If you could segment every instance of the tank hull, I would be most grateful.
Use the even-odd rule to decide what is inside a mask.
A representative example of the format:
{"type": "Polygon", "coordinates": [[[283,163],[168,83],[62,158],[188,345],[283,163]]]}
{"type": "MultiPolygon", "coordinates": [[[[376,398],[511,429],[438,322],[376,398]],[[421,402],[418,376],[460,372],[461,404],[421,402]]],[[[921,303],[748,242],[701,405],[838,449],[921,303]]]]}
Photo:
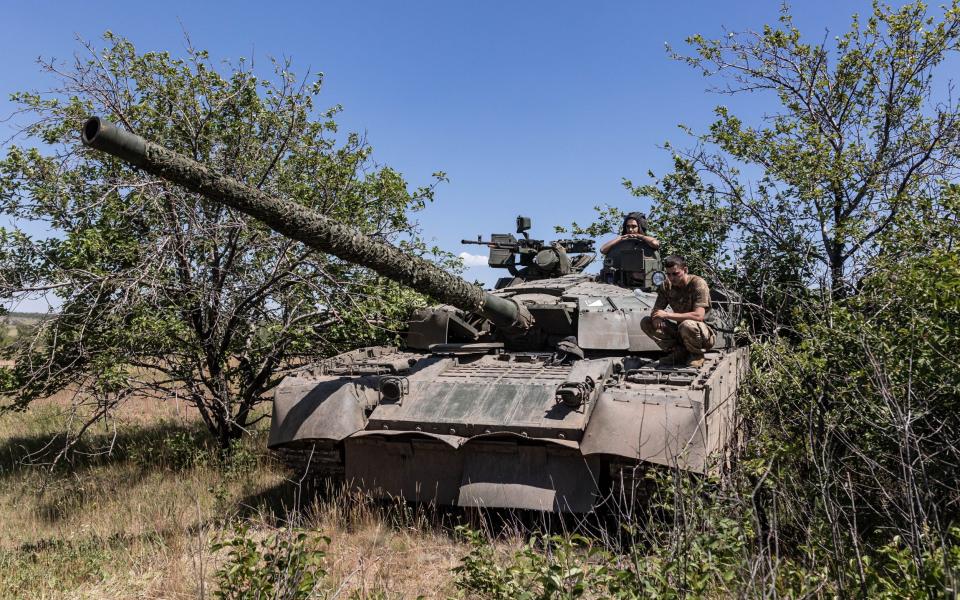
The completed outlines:
{"type": "MultiPolygon", "coordinates": [[[[736,434],[737,387],[748,367],[747,349],[711,352],[701,369],[660,368],[641,357],[628,355],[587,358],[569,365],[550,364],[550,354],[508,352],[496,349],[461,356],[403,351],[393,347],[360,349],[325,361],[285,380],[277,390],[269,446],[275,449],[316,447],[312,476],[345,478],[350,485],[377,497],[446,505],[583,513],[592,511],[608,494],[611,469],[648,464],[662,465],[706,474],[721,468],[736,434]],[[562,383],[589,377],[598,383],[595,396],[575,409],[557,401],[555,391],[562,383]],[[400,380],[401,397],[384,398],[380,385],[400,380]]],[[[307,468],[301,451],[298,468],[307,468]]]]}

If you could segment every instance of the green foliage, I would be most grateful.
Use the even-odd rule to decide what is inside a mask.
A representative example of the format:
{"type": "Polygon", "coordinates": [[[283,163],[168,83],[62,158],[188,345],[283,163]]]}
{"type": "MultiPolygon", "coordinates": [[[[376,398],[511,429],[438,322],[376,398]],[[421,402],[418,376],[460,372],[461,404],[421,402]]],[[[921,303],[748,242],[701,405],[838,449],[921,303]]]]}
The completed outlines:
{"type": "Polygon", "coordinates": [[[675,56],[721,82],[723,92],[768,91],[779,103],[764,119],[743,120],[727,107],[717,107],[715,122],[688,151],[667,146],[674,159],[673,170],[645,185],[624,182],[631,193],[652,198],[651,225],[665,252],[687,254],[695,271],[739,293],[749,306],[753,332],[776,334],[752,346],[750,383],[741,396],[742,444],[720,488],[691,489],[661,481],[652,521],[634,526],[650,549],[630,556],[635,568],[618,571],[629,588],[647,596],[684,595],[728,597],[745,595],[899,597],[955,596],[960,575],[957,557],[960,487],[955,473],[960,462],[960,376],[956,351],[960,337],[960,187],[955,182],[960,174],[960,112],[952,98],[938,96],[935,73],[960,47],[960,5],[953,1],[936,20],[919,1],[895,8],[877,2],[867,20],[854,19],[849,31],[832,42],[805,43],[785,8],[780,23],[757,33],[732,33],[718,40],[692,36],[693,57],[675,56]]]}
{"type": "Polygon", "coordinates": [[[468,598],[547,600],[582,598],[640,599],[644,598],[765,597],[773,592],[782,597],[835,597],[856,594],[871,598],[909,598],[949,596],[960,575],[960,528],[953,527],[945,540],[926,539],[918,555],[898,535],[856,557],[851,554],[838,566],[842,573],[831,573],[815,548],[805,546],[779,556],[764,555],[753,527],[755,521],[744,499],[733,495],[705,499],[695,485],[679,490],[690,507],[706,511],[702,514],[690,514],[690,522],[681,528],[673,521],[652,519],[644,525],[647,543],[635,544],[624,554],[600,546],[598,541],[575,535],[535,537],[513,554],[499,553],[483,533],[460,527],[458,531],[470,545],[470,551],[455,569],[457,586],[468,598]],[[845,595],[837,582],[844,580],[858,582],[845,595]]]}
{"type": "Polygon", "coordinates": [[[757,33],[732,33],[718,40],[692,36],[693,56],[673,55],[721,82],[720,90],[735,94],[749,90],[774,94],[779,106],[763,120],[751,123],[718,106],[715,121],[690,150],[674,151],[674,171],[630,190],[654,198],[653,221],[665,246],[683,246],[712,278],[733,287],[751,306],[755,332],[780,332],[787,326],[790,336],[753,347],[754,374],[742,404],[747,441],[739,472],[754,479],[752,498],[759,520],[782,545],[796,550],[796,562],[781,555],[776,584],[793,594],[833,588],[841,595],[945,594],[956,582],[956,567],[923,558],[952,552],[951,524],[960,519],[960,487],[957,483],[960,381],[955,358],[959,324],[958,196],[960,112],[951,98],[939,98],[935,74],[960,46],[960,6],[952,1],[938,21],[918,2],[894,8],[877,3],[868,19],[854,18],[850,30],[832,42],[806,43],[785,9],[780,23],[757,33]]]}
{"type": "Polygon", "coordinates": [[[655,548],[647,555],[643,546],[635,546],[628,554],[620,555],[599,546],[597,542],[578,536],[548,536],[533,539],[511,556],[499,558],[490,543],[479,532],[460,530],[471,544],[471,550],[456,569],[458,588],[475,598],[544,600],[603,597],[621,599],[698,597],[729,594],[748,589],[748,558],[743,551],[745,533],[733,519],[719,519],[717,528],[691,535],[680,552],[670,548],[655,548]]]}
{"type": "MultiPolygon", "coordinates": [[[[0,567],[4,574],[0,589],[0,596],[7,598],[42,597],[63,594],[65,590],[74,590],[86,584],[105,582],[112,574],[112,566],[129,559],[130,541],[123,536],[111,536],[106,538],[92,537],[77,540],[57,539],[47,539],[13,548],[0,548],[0,567]]],[[[156,539],[147,539],[145,543],[159,551],[163,541],[156,539]]]]}
{"type": "Polygon", "coordinates": [[[506,565],[499,564],[494,550],[482,533],[459,526],[458,531],[469,543],[472,549],[455,570],[458,588],[477,598],[523,600],[568,599],[588,597],[612,583],[612,575],[607,564],[612,558],[609,553],[593,545],[585,538],[577,536],[570,537],[550,536],[532,540],[514,554],[506,565]]]}
{"type": "Polygon", "coordinates": [[[640,592],[640,597],[683,597],[689,594],[695,597],[740,589],[739,583],[749,581],[751,546],[755,543],[756,531],[753,507],[741,501],[734,487],[724,491],[723,486],[731,483],[666,469],[651,469],[645,474],[646,484],[652,491],[639,523],[632,524],[627,528],[636,543],[630,547],[629,569],[618,577],[621,587],[640,592]]]}
{"type": "MultiPolygon", "coordinates": [[[[865,597],[886,599],[917,598],[939,595],[949,597],[952,591],[955,597],[960,575],[960,527],[954,527],[949,531],[947,540],[925,540],[921,554],[917,557],[908,545],[898,536],[877,549],[875,554],[862,558],[864,578],[862,589],[865,597]]],[[[851,559],[848,567],[851,572],[861,567],[855,559],[851,559]]]]}
{"type": "Polygon", "coordinates": [[[750,579],[750,546],[756,536],[750,506],[718,493],[716,482],[682,473],[653,469],[647,472],[645,486],[653,491],[637,523],[622,515],[628,538],[633,540],[625,553],[619,553],[599,540],[576,535],[534,537],[511,556],[499,556],[483,534],[463,528],[458,530],[470,544],[471,550],[457,569],[459,587],[476,597],[545,599],[610,597],[628,599],[653,597],[664,598],[696,597],[735,592],[750,579]]]}
{"type": "Polygon", "coordinates": [[[208,438],[199,430],[170,429],[172,430],[159,430],[158,435],[147,438],[143,438],[136,443],[118,449],[119,452],[124,452],[130,461],[142,467],[158,467],[175,471],[185,470],[213,464],[216,459],[216,448],[212,447],[208,438]]]}
{"type": "Polygon", "coordinates": [[[393,342],[411,306],[424,302],[423,298],[368,271],[296,244],[238,213],[153,178],[120,161],[80,147],[76,134],[87,115],[96,114],[268,193],[297,202],[334,219],[348,222],[366,235],[397,243],[417,255],[430,255],[409,216],[433,199],[433,185],[446,177],[438,172],[434,183],[411,191],[399,172],[372,162],[372,150],[360,135],[340,133],[335,119],[339,106],[321,111],[315,107],[323,77],[298,79],[287,63],[274,63],[272,73],[261,75],[244,61],[222,68],[205,51],[189,47],[182,58],[163,52],[138,52],[129,41],[108,32],[102,48],[87,44],[88,55],[69,66],[45,65],[56,84],[52,92],[14,94],[22,114],[36,118],[24,130],[42,149],[12,145],[0,165],[0,211],[13,221],[44,222],[54,234],[35,240],[16,227],[0,228],[0,296],[11,298],[35,289],[52,289],[63,301],[61,311],[12,351],[17,367],[3,370],[2,389],[17,407],[72,386],[107,408],[137,390],[184,398],[195,405],[222,448],[227,449],[257,418],[254,410],[291,367],[361,345],[393,342]]]}
{"type": "Polygon", "coordinates": [[[125,441],[114,450],[117,456],[128,460],[142,468],[158,468],[176,472],[211,466],[228,477],[242,477],[252,472],[260,465],[262,452],[251,447],[253,443],[258,443],[262,440],[237,439],[233,441],[230,448],[226,451],[219,447],[202,428],[162,427],[155,428],[152,435],[142,435],[138,438],[129,442],[125,441]]]}
{"type": "Polygon", "coordinates": [[[716,82],[715,90],[732,95],[751,92],[766,94],[777,103],[762,118],[744,119],[725,106],[715,108],[716,119],[704,133],[685,130],[696,138],[692,148],[680,151],[666,144],[674,159],[673,171],[642,185],[626,184],[633,193],[653,198],[652,222],[667,251],[677,251],[720,272],[736,265],[737,277],[721,276],[729,284],[735,281],[742,295],[760,307],[766,320],[792,322],[792,312],[805,298],[792,301],[795,292],[824,281],[836,299],[854,292],[865,265],[883,245],[883,238],[910,214],[938,214],[936,188],[960,175],[960,112],[954,98],[936,86],[939,69],[960,47],[960,4],[955,0],[945,7],[940,20],[928,15],[924,3],[914,2],[895,8],[877,2],[865,21],[854,15],[849,30],[838,37],[817,35],[818,43],[806,42],[785,7],[779,23],[757,32],[731,32],[716,40],[700,35],[690,36],[691,55],[671,54],[716,82]]]}
{"type": "Polygon", "coordinates": [[[608,204],[603,206],[595,206],[594,209],[597,213],[597,219],[586,226],[582,226],[575,222],[571,223],[570,227],[557,225],[554,228],[557,233],[564,234],[569,233],[575,236],[584,236],[596,239],[611,233],[619,233],[623,219],[627,211],[623,211],[608,204]]]}
{"type": "Polygon", "coordinates": [[[956,367],[956,343],[960,336],[960,259],[954,251],[937,250],[921,257],[906,249],[892,264],[883,256],[872,262],[872,274],[861,282],[859,294],[804,316],[798,328],[802,338],[798,344],[772,343],[753,347],[754,376],[742,407],[751,433],[742,465],[763,481],[758,488],[765,511],[777,514],[777,535],[803,548],[827,544],[831,575],[844,587],[876,590],[891,596],[924,586],[940,591],[958,576],[956,564],[922,558],[953,550],[951,523],[959,521],[960,489],[955,476],[960,453],[960,372],[956,367]],[[872,558],[851,558],[851,548],[872,558]],[[852,559],[857,570],[847,568],[852,559]]]}
{"type": "Polygon", "coordinates": [[[227,550],[226,560],[215,573],[218,588],[214,594],[217,599],[232,600],[255,598],[287,599],[292,600],[321,597],[326,571],[324,567],[325,552],[322,548],[330,544],[330,538],[299,530],[288,529],[259,540],[246,525],[237,524],[232,535],[212,543],[211,548],[214,552],[227,550]]]}
{"type": "Polygon", "coordinates": [[[803,416],[811,410],[822,417],[814,443],[828,443],[831,436],[857,442],[860,449],[875,460],[891,455],[891,460],[899,460],[898,440],[905,425],[923,447],[922,457],[955,456],[952,442],[960,432],[957,414],[960,391],[960,377],[954,363],[956,340],[960,338],[960,261],[956,253],[937,252],[876,273],[863,282],[861,294],[812,317],[802,326],[803,340],[797,347],[770,346],[756,348],[756,415],[762,424],[769,418],[780,430],[793,432],[787,439],[806,438],[803,416]]]}
{"type": "Polygon", "coordinates": [[[701,273],[711,273],[729,266],[730,259],[728,241],[736,214],[735,208],[727,203],[722,192],[715,185],[703,183],[693,162],[676,153],[674,157],[674,172],[663,177],[655,184],[637,185],[626,179],[623,184],[633,195],[651,197],[653,204],[649,217],[651,233],[661,242],[661,254],[677,254],[685,257],[695,271],[701,273]]]}

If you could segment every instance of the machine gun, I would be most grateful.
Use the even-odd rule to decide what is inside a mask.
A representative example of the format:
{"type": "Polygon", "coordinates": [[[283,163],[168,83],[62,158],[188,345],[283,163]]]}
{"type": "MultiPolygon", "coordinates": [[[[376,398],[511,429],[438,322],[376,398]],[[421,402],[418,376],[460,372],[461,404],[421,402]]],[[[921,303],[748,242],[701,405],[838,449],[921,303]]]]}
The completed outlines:
{"type": "MultiPolygon", "coordinates": [[[[580,272],[595,259],[594,242],[588,239],[564,239],[547,242],[530,238],[527,232],[531,227],[531,218],[518,215],[516,232],[523,236],[519,240],[512,234],[492,234],[489,240],[483,240],[481,236],[474,240],[461,239],[462,244],[483,245],[489,248],[488,266],[495,268],[506,268],[515,279],[532,280],[556,277],[580,272]]],[[[497,288],[504,287],[499,282],[497,288]]]]}

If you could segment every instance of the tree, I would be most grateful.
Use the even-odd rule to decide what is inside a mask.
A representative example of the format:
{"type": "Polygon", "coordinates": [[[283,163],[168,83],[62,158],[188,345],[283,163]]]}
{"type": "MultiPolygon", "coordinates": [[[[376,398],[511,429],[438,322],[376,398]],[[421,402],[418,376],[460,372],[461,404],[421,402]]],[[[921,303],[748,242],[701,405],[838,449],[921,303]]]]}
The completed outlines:
{"type": "Polygon", "coordinates": [[[238,213],[149,176],[117,160],[81,148],[76,134],[87,115],[97,114],[273,195],[292,199],[336,219],[348,221],[368,235],[397,242],[420,254],[427,252],[407,215],[433,198],[433,185],[411,192],[400,173],[372,162],[370,146],[356,133],[338,137],[335,108],[320,112],[313,107],[323,78],[297,80],[288,62],[274,63],[273,77],[259,78],[246,60],[219,73],[206,52],[189,47],[184,60],[162,52],[138,53],[130,42],[107,32],[103,50],[85,43],[87,54],[70,65],[42,65],[60,84],[51,94],[21,93],[14,98],[34,120],[23,130],[45,148],[10,147],[0,166],[0,210],[15,222],[41,221],[57,234],[35,240],[15,226],[0,230],[0,262],[3,298],[38,289],[53,290],[62,301],[60,312],[12,349],[17,366],[4,372],[2,382],[11,407],[70,387],[96,403],[95,418],[133,394],[178,395],[194,405],[205,423],[225,449],[263,415],[255,408],[288,371],[306,361],[363,344],[390,341],[410,305],[422,298],[355,266],[290,241],[238,213]]]}
{"type": "Polygon", "coordinates": [[[731,33],[717,40],[697,35],[689,38],[693,55],[673,55],[720,83],[713,90],[734,96],[748,92],[773,93],[778,103],[771,114],[750,124],[725,107],[717,107],[715,121],[690,150],[675,152],[675,172],[633,189],[637,194],[653,196],[662,215],[676,215],[678,206],[699,207],[713,215],[719,202],[732,234],[805,265],[795,274],[823,273],[835,299],[853,291],[880,238],[905,213],[915,209],[916,199],[934,197],[941,183],[960,174],[960,113],[949,89],[935,88],[935,71],[960,45],[960,8],[954,0],[938,21],[928,15],[924,4],[915,1],[896,10],[877,2],[865,22],[854,16],[850,30],[832,41],[805,42],[785,7],[777,27],[768,26],[761,32],[731,33]]]}
{"type": "MultiPolygon", "coordinates": [[[[954,348],[958,339],[960,273],[956,251],[960,164],[960,115],[949,86],[938,89],[935,74],[960,45],[960,7],[955,0],[937,20],[918,2],[894,9],[877,2],[865,22],[855,17],[848,33],[813,44],[805,43],[785,8],[778,26],[712,40],[694,35],[692,56],[676,56],[720,84],[713,89],[723,94],[768,93],[777,101],[765,118],[740,119],[731,108],[717,107],[715,120],[687,151],[674,149],[674,171],[631,190],[654,198],[654,222],[667,223],[690,253],[716,265],[772,325],[790,324],[791,335],[752,347],[752,372],[740,406],[746,436],[739,466],[750,479],[750,498],[778,558],[792,548],[809,558],[825,556],[840,595],[871,595],[871,561],[900,544],[925,594],[942,593],[957,578],[948,561],[927,561],[924,556],[948,556],[960,493],[954,475],[958,458],[958,381],[954,348]]],[[[890,581],[905,581],[903,568],[890,581]]]]}
{"type": "Polygon", "coordinates": [[[650,216],[651,229],[661,242],[665,252],[684,256],[693,269],[701,273],[711,273],[714,279],[723,278],[721,273],[728,265],[730,259],[728,244],[735,207],[729,206],[716,186],[702,183],[692,162],[674,154],[674,171],[659,179],[656,186],[648,185],[637,186],[631,180],[624,180],[623,185],[635,196],[649,196],[653,201],[650,216]]]}

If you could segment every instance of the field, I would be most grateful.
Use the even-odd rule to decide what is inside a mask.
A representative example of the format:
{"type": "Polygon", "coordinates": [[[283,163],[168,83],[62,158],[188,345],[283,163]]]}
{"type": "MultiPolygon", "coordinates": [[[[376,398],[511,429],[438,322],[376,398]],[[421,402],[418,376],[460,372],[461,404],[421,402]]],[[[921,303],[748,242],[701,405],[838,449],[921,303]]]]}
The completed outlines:
{"type": "Polygon", "coordinates": [[[287,539],[291,532],[301,529],[307,533],[306,545],[323,550],[323,576],[318,586],[328,597],[379,598],[447,597],[455,595],[452,570],[469,550],[437,519],[403,506],[382,506],[340,493],[300,502],[299,485],[262,449],[262,433],[247,440],[229,461],[222,462],[185,406],[147,401],[129,403],[113,420],[99,424],[85,438],[78,452],[53,467],[48,463],[64,439],[55,437],[74,416],[66,396],[40,403],[23,413],[0,414],[0,597],[59,598],[208,598],[217,587],[217,569],[228,559],[229,549],[213,550],[215,542],[241,538],[245,543],[268,545],[272,538],[287,539]]]}
{"type": "Polygon", "coordinates": [[[31,332],[42,319],[46,318],[46,314],[34,313],[17,313],[15,312],[0,316],[0,346],[6,345],[31,332]]]}

